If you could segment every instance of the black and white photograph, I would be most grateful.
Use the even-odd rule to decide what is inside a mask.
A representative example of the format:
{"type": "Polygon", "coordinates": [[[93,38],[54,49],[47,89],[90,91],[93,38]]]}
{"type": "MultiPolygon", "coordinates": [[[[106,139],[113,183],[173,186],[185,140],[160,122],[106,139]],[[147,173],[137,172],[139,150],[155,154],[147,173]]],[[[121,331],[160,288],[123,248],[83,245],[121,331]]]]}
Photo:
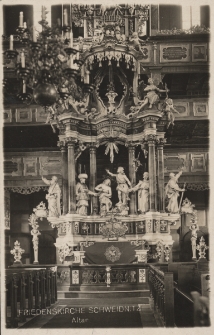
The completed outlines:
{"type": "Polygon", "coordinates": [[[27,334],[40,330],[46,334],[57,334],[61,331],[85,334],[152,334],[156,331],[195,331],[197,327],[211,334],[212,325],[210,272],[212,257],[212,206],[210,200],[210,165],[211,161],[210,124],[212,104],[210,91],[211,35],[212,1],[125,1],[59,1],[1,0],[2,59],[1,63],[2,87],[2,108],[1,233],[1,325],[3,334],[13,334],[17,330],[27,334]]]}

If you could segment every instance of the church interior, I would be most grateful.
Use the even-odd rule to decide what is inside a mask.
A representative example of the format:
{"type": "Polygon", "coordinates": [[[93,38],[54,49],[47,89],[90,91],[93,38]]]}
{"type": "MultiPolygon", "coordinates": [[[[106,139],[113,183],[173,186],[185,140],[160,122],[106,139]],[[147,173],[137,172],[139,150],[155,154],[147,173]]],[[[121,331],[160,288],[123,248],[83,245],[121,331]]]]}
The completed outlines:
{"type": "Polygon", "coordinates": [[[181,5],[132,3],[108,5],[96,4],[56,3],[50,0],[47,5],[11,3],[3,1],[2,11],[3,19],[3,125],[4,175],[4,225],[5,305],[3,326],[16,329],[39,328],[101,328],[210,327],[209,216],[209,75],[210,6],[206,5],[181,5]]]}

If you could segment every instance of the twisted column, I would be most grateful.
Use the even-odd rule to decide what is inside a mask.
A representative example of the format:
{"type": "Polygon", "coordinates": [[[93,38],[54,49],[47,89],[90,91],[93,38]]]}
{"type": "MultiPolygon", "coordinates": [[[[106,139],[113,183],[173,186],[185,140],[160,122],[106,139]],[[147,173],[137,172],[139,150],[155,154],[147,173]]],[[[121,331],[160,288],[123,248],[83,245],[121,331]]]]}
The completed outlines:
{"type": "Polygon", "coordinates": [[[70,138],[66,138],[66,140],[68,148],[68,198],[69,202],[68,209],[70,214],[72,214],[76,213],[76,190],[75,171],[75,145],[76,139],[70,138]]]}
{"type": "Polygon", "coordinates": [[[166,142],[166,139],[162,138],[159,138],[157,142],[157,176],[158,180],[157,184],[158,194],[158,208],[161,213],[165,211],[165,201],[164,182],[164,162],[163,147],[166,142]]]}
{"type": "Polygon", "coordinates": [[[150,210],[151,212],[155,212],[156,210],[156,166],[155,153],[155,149],[156,135],[151,134],[146,136],[146,140],[148,144],[148,158],[149,186],[149,190],[150,206],[150,210]]]}
{"type": "MultiPolygon", "coordinates": [[[[133,187],[134,186],[136,185],[136,176],[134,160],[135,158],[135,146],[132,144],[126,144],[128,145],[128,149],[129,167],[129,179],[133,187]]],[[[136,215],[136,194],[131,192],[130,194],[129,192],[130,202],[130,214],[134,215],[135,213],[136,215]]]]}
{"type": "MultiPolygon", "coordinates": [[[[93,193],[96,186],[97,176],[96,151],[96,146],[92,144],[91,145],[89,148],[90,156],[90,179],[89,188],[93,193]]],[[[96,214],[97,213],[98,205],[98,199],[97,197],[93,197],[91,198],[92,206],[92,214],[96,214]]]]}
{"type": "Polygon", "coordinates": [[[60,147],[62,160],[62,197],[63,211],[63,215],[66,215],[68,212],[68,160],[67,149],[64,141],[59,141],[57,145],[60,147]]]}

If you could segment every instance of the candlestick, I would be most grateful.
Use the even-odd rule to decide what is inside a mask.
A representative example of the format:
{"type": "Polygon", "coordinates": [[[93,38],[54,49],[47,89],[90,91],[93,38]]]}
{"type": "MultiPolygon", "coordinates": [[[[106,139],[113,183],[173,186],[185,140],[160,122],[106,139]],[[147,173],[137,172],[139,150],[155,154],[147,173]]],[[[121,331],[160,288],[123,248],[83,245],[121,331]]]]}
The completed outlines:
{"type": "Polygon", "coordinates": [[[13,35],[10,35],[10,50],[13,50],[13,35]]]}
{"type": "Polygon", "coordinates": [[[23,82],[23,93],[26,93],[26,84],[24,79],[23,82]]]}
{"type": "Polygon", "coordinates": [[[19,27],[23,27],[23,12],[20,12],[19,19],[19,27]]]}
{"type": "Polygon", "coordinates": [[[73,48],[73,33],[71,29],[70,36],[70,47],[73,48]]]}
{"type": "Polygon", "coordinates": [[[26,30],[27,26],[27,23],[25,21],[24,23],[24,27],[26,30]]]}
{"type": "Polygon", "coordinates": [[[21,52],[21,67],[24,68],[25,68],[25,57],[24,52],[21,52]]]}
{"type": "Polygon", "coordinates": [[[33,27],[33,42],[37,42],[36,29],[37,28],[33,27]]]}
{"type": "Polygon", "coordinates": [[[63,17],[64,25],[64,26],[68,26],[68,16],[67,9],[64,9],[63,17]]]}

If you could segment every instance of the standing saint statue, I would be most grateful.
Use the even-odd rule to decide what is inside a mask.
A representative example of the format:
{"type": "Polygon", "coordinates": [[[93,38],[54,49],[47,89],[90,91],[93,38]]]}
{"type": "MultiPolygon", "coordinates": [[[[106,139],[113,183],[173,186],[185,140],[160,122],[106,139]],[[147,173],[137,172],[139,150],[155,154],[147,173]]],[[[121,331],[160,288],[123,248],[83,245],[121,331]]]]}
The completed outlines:
{"type": "Polygon", "coordinates": [[[100,206],[100,214],[103,215],[107,214],[110,210],[112,207],[112,203],[110,199],[112,195],[112,191],[110,186],[111,184],[111,180],[108,178],[106,178],[103,182],[95,187],[95,191],[98,191],[100,206]]]}
{"type": "Polygon", "coordinates": [[[166,196],[168,199],[169,200],[168,205],[166,208],[170,213],[178,213],[179,211],[178,202],[179,192],[183,192],[186,190],[179,187],[177,182],[183,171],[183,167],[180,172],[178,174],[170,173],[169,175],[170,179],[167,184],[165,190],[166,196]]]}
{"type": "Polygon", "coordinates": [[[192,259],[196,259],[196,249],[197,233],[198,229],[199,231],[199,226],[195,223],[191,224],[191,225],[189,229],[192,231],[191,236],[192,252],[192,259]]]}
{"type": "Polygon", "coordinates": [[[76,194],[77,206],[77,210],[76,212],[81,215],[87,216],[87,209],[89,205],[89,195],[93,195],[96,196],[97,194],[89,190],[87,184],[86,186],[85,181],[88,177],[88,175],[84,173],[78,175],[78,179],[81,181],[76,184],[76,194]]]}
{"type": "Polygon", "coordinates": [[[61,215],[60,200],[61,194],[61,190],[58,183],[58,178],[55,176],[53,176],[51,180],[48,180],[42,176],[42,179],[45,184],[49,185],[48,195],[47,193],[46,198],[48,201],[48,208],[49,212],[48,216],[51,217],[58,217],[61,215]]]}
{"type": "Polygon", "coordinates": [[[144,172],[143,176],[143,180],[139,181],[139,183],[134,187],[129,190],[131,193],[131,191],[134,192],[138,190],[138,211],[142,213],[144,213],[148,211],[149,209],[149,174],[148,172],[144,172]]]}
{"type": "Polygon", "coordinates": [[[128,200],[129,200],[128,194],[129,192],[129,185],[131,188],[131,183],[127,177],[124,172],[124,168],[122,167],[118,167],[117,172],[117,174],[115,174],[111,173],[107,168],[106,171],[110,176],[116,177],[116,180],[118,185],[116,189],[117,189],[118,193],[119,204],[121,204],[126,205],[128,200]]]}

